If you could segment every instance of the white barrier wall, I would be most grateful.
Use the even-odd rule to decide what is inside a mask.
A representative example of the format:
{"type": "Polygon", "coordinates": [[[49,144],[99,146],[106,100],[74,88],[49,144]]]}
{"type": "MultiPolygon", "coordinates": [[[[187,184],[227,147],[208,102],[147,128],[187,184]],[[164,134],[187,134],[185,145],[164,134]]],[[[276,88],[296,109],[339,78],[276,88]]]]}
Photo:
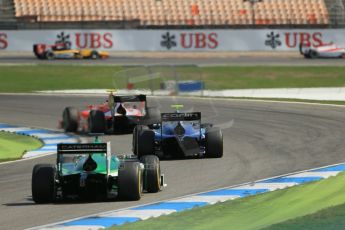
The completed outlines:
{"type": "Polygon", "coordinates": [[[299,43],[308,43],[313,46],[317,46],[333,42],[338,45],[345,45],[345,29],[323,29],[301,30],[278,30],[260,29],[254,30],[240,29],[236,30],[232,29],[226,30],[26,30],[0,31],[0,50],[13,51],[31,51],[33,44],[37,43],[54,44],[57,42],[68,41],[75,48],[82,48],[99,49],[113,51],[282,51],[297,50],[299,43]]]}

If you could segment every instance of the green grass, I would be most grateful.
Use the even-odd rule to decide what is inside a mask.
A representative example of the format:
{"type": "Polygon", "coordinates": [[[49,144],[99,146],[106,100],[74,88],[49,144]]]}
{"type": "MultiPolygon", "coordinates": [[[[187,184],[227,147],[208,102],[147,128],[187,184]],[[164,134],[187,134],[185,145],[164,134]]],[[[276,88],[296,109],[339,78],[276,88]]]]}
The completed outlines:
{"type": "Polygon", "coordinates": [[[54,65],[40,65],[38,66],[0,66],[0,82],[1,80],[0,88],[0,92],[28,92],[40,90],[76,89],[112,88],[112,77],[114,72],[118,71],[118,67],[84,66],[76,66],[54,65]]]}
{"type": "Polygon", "coordinates": [[[149,230],[160,229],[168,230],[171,229],[191,229],[195,230],[212,229],[259,229],[294,218],[311,214],[323,209],[345,203],[345,174],[340,174],[339,176],[290,188],[250,197],[235,200],[182,212],[138,222],[132,223],[117,227],[111,228],[120,230],[131,229],[151,229],[149,230]]]}
{"type": "Polygon", "coordinates": [[[313,214],[308,215],[277,224],[265,228],[265,230],[288,230],[292,229],[297,230],[306,230],[310,229],[317,230],[332,230],[345,229],[345,204],[341,204],[343,205],[338,205],[330,208],[324,209],[313,214]]]}
{"type": "Polygon", "coordinates": [[[324,100],[326,101],[314,100],[294,99],[278,98],[258,98],[240,97],[225,97],[223,98],[236,99],[254,100],[261,101],[269,101],[286,102],[294,102],[311,103],[317,104],[334,105],[345,105],[345,101],[330,101],[324,100]]]}
{"type": "MultiPolygon", "coordinates": [[[[303,87],[340,87],[345,86],[345,67],[281,67],[277,66],[265,67],[238,67],[229,66],[225,67],[175,67],[176,75],[175,76],[171,67],[151,67],[151,73],[158,73],[161,78],[151,82],[145,81],[137,84],[137,88],[148,88],[151,84],[154,89],[158,89],[161,82],[167,80],[174,80],[176,77],[181,80],[203,79],[207,89],[237,89],[260,88],[280,88],[303,87]]],[[[128,69],[119,66],[57,65],[39,65],[35,66],[0,66],[0,92],[30,92],[40,90],[79,89],[93,89],[126,88],[127,76],[138,76],[147,75],[147,70],[142,67],[135,67],[128,69]]]]}
{"type": "Polygon", "coordinates": [[[202,68],[203,76],[210,80],[205,82],[208,89],[237,89],[260,88],[282,88],[305,87],[328,87],[345,86],[345,78],[344,67],[280,67],[212,67],[202,68]]]}
{"type": "Polygon", "coordinates": [[[0,162],[18,159],[22,157],[23,154],[27,151],[33,150],[41,147],[42,143],[38,140],[32,137],[3,132],[0,132],[0,162]]]}

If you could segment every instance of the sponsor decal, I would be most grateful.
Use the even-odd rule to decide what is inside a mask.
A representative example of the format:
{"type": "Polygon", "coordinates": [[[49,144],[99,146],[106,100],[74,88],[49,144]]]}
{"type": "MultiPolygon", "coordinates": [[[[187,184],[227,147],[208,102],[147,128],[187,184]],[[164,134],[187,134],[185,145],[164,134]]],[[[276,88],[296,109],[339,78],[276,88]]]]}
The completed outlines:
{"type": "Polygon", "coordinates": [[[162,113],[161,115],[162,121],[172,121],[195,120],[200,120],[201,118],[201,113],[199,112],[195,112],[191,113],[162,113]]]}
{"type": "Polygon", "coordinates": [[[72,43],[70,41],[70,35],[68,34],[66,34],[62,31],[61,33],[57,35],[57,41],[56,39],[55,44],[64,44],[65,48],[67,49],[71,49],[72,43]]]}
{"type": "Polygon", "coordinates": [[[293,49],[297,48],[300,44],[304,44],[305,46],[312,47],[317,47],[321,46],[330,45],[334,43],[332,42],[324,42],[323,40],[323,36],[321,32],[287,32],[283,33],[283,42],[279,39],[281,39],[281,34],[272,32],[266,35],[267,39],[265,42],[265,46],[269,46],[273,49],[275,49],[284,44],[287,48],[293,49]]]}
{"type": "Polygon", "coordinates": [[[64,44],[66,49],[71,49],[73,43],[74,45],[75,43],[76,48],[81,49],[87,49],[85,48],[94,49],[98,49],[100,48],[105,49],[109,49],[113,47],[112,34],[108,32],[104,33],[91,32],[85,33],[76,33],[71,35],[67,34],[63,31],[56,35],[57,39],[54,44],[64,44]]]}
{"type": "Polygon", "coordinates": [[[276,49],[277,47],[282,45],[282,42],[280,40],[280,34],[276,34],[273,32],[270,33],[266,35],[267,39],[265,42],[266,47],[267,46],[269,46],[273,49],[276,49]]]}
{"type": "Polygon", "coordinates": [[[137,95],[135,96],[113,96],[115,102],[133,102],[142,101],[146,101],[146,95],[137,95]]]}
{"type": "Polygon", "coordinates": [[[170,32],[166,32],[168,33],[162,35],[162,39],[163,39],[161,42],[161,46],[164,47],[169,50],[174,47],[178,45],[177,44],[175,40],[175,35],[170,35],[170,32]]]}
{"type": "Polygon", "coordinates": [[[218,37],[217,33],[208,33],[210,34],[204,33],[182,33],[180,34],[181,46],[185,49],[193,48],[198,49],[206,49],[206,48],[210,49],[214,49],[218,47],[218,42],[217,37],[218,37]]]}
{"type": "Polygon", "coordinates": [[[5,33],[0,33],[0,50],[6,49],[8,46],[7,34],[5,33]]]}
{"type": "Polygon", "coordinates": [[[76,43],[76,47],[81,49],[85,48],[96,49],[101,48],[105,49],[109,49],[113,47],[112,34],[108,32],[103,34],[101,33],[92,32],[90,33],[76,33],[75,36],[76,43]]]}
{"type": "Polygon", "coordinates": [[[331,42],[324,42],[322,37],[323,37],[321,32],[315,32],[311,33],[307,32],[294,32],[292,33],[289,32],[285,33],[285,42],[287,47],[290,48],[295,48],[299,46],[299,44],[303,44],[307,46],[317,47],[326,45],[330,45],[333,43],[331,42]]]}
{"type": "Polygon", "coordinates": [[[168,50],[178,46],[178,45],[184,49],[215,49],[217,48],[219,44],[218,39],[218,34],[214,32],[210,33],[197,32],[189,33],[179,33],[178,35],[178,39],[177,38],[175,34],[170,34],[172,33],[168,32],[164,34],[163,33],[161,44],[160,42],[161,47],[165,47],[168,50]],[[177,39],[179,42],[179,44],[177,43],[177,39]]]}
{"type": "Polygon", "coordinates": [[[97,153],[105,153],[107,150],[107,143],[88,143],[84,144],[58,144],[57,147],[58,153],[84,153],[88,152],[97,153]]]}

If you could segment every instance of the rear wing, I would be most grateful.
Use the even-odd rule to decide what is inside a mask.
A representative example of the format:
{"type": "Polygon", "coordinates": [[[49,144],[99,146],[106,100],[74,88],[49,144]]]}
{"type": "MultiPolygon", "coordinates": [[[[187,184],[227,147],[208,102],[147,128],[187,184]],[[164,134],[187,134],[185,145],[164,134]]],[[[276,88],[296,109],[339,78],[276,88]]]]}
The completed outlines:
{"type": "MultiPolygon", "coordinates": [[[[63,154],[106,154],[106,167],[108,177],[110,174],[111,154],[111,147],[110,142],[106,142],[108,143],[89,143],[69,144],[58,144],[57,147],[57,164],[59,165],[61,159],[63,154]]],[[[61,169],[61,167],[58,168],[61,169]]]]}
{"type": "Polygon", "coordinates": [[[193,112],[189,113],[161,113],[161,120],[162,122],[173,121],[200,121],[201,119],[201,112],[193,112]]]}
{"type": "Polygon", "coordinates": [[[44,54],[46,50],[46,45],[44,44],[34,44],[33,47],[33,51],[36,57],[39,58],[43,58],[44,56],[44,54]]]}
{"type": "Polygon", "coordinates": [[[114,101],[115,103],[130,102],[146,102],[146,95],[145,95],[140,94],[140,95],[124,96],[120,96],[116,95],[112,96],[114,97],[114,101]]]}
{"type": "Polygon", "coordinates": [[[108,153],[108,148],[110,145],[108,146],[108,143],[83,143],[79,144],[58,144],[57,147],[57,154],[101,154],[108,153]]]}

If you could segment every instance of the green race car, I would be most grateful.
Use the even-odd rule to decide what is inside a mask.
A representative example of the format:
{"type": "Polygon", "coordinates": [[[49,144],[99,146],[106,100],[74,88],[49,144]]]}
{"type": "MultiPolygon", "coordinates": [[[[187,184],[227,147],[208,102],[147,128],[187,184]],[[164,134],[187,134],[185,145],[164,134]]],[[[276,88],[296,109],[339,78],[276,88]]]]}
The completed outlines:
{"type": "Polygon", "coordinates": [[[122,200],[138,200],[141,198],[143,191],[154,193],[159,192],[162,188],[164,184],[164,177],[161,173],[159,159],[153,155],[148,155],[144,156],[139,159],[133,155],[119,155],[111,154],[110,146],[110,142],[100,144],[97,137],[94,143],[82,144],[59,144],[57,147],[57,161],[56,165],[42,164],[38,164],[34,166],[32,174],[32,197],[35,203],[48,203],[56,201],[60,199],[74,199],[78,198],[85,199],[96,199],[94,198],[107,199],[118,198],[122,200]]]}

